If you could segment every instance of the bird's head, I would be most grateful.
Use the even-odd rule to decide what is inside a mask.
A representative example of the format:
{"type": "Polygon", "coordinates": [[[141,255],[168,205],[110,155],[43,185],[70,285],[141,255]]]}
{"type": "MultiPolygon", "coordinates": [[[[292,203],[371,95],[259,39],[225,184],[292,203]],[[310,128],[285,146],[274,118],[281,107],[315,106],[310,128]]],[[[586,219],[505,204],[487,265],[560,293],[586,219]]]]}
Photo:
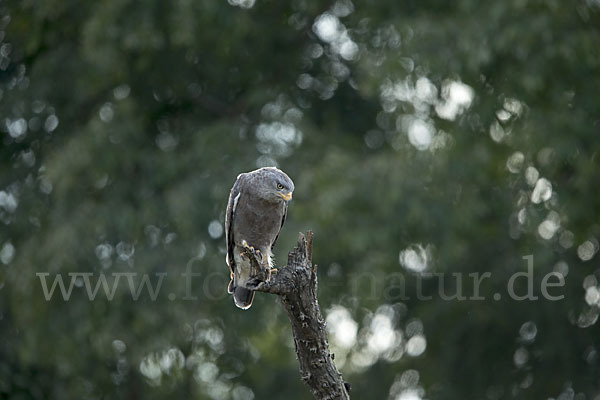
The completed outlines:
{"type": "Polygon", "coordinates": [[[261,197],[270,202],[291,201],[294,189],[294,184],[287,174],[277,168],[271,167],[267,167],[255,170],[255,179],[256,185],[261,197]]]}

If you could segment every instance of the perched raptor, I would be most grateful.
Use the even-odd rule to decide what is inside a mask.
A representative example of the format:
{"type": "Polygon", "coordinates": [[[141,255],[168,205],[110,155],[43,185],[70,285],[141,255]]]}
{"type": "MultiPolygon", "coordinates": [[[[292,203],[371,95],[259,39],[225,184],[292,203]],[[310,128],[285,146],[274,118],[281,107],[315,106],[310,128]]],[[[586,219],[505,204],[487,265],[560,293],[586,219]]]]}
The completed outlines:
{"type": "Polygon", "coordinates": [[[292,197],[294,185],[291,179],[281,170],[271,167],[257,169],[255,171],[239,174],[231,190],[225,217],[225,233],[227,249],[226,261],[231,271],[231,281],[228,288],[228,292],[233,295],[236,306],[243,309],[248,309],[252,304],[254,292],[246,287],[247,283],[255,277],[252,270],[250,260],[246,255],[250,251],[267,271],[269,278],[272,265],[272,249],[275,244],[286,217],[288,204],[292,197]]]}

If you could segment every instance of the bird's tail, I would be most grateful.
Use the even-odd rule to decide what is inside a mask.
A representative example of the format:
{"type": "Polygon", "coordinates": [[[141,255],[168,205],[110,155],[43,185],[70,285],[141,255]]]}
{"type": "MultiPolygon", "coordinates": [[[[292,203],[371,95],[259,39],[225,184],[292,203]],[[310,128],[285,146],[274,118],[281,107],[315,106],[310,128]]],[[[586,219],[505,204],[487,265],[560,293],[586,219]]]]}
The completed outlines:
{"type": "Polygon", "coordinates": [[[234,302],[237,307],[245,310],[250,308],[252,304],[254,297],[254,291],[238,286],[233,291],[234,302]]]}

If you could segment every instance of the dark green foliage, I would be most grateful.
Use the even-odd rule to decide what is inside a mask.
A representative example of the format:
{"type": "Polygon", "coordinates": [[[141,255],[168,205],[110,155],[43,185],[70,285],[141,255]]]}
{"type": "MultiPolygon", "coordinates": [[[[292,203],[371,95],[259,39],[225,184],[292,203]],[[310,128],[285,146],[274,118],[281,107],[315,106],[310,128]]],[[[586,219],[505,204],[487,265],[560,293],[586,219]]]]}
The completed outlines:
{"type": "MultiPolygon", "coordinates": [[[[337,362],[353,389],[352,398],[395,399],[597,399],[600,394],[598,352],[600,201],[596,196],[600,175],[600,7],[598,1],[482,1],[310,2],[252,1],[64,1],[3,0],[0,11],[0,398],[31,399],[95,398],[306,399],[310,395],[299,378],[288,321],[274,297],[259,293],[250,312],[237,310],[225,290],[229,279],[221,230],[228,193],[237,173],[276,163],[294,179],[297,188],[275,253],[281,266],[299,231],[315,230],[314,261],[319,264],[319,300],[332,329],[343,326],[352,346],[345,347],[339,331],[330,335],[337,362]],[[167,273],[155,301],[145,291],[134,301],[124,275],[111,302],[101,292],[90,302],[80,276],[69,302],[58,291],[46,302],[38,273],[62,274],[67,285],[70,273],[90,273],[93,287],[100,274],[147,273],[155,286],[159,274],[167,273]],[[566,274],[565,287],[549,289],[564,300],[517,301],[509,299],[506,288],[512,274],[526,269],[525,255],[533,255],[535,295],[545,274],[556,270],[566,274]],[[407,265],[442,274],[446,293],[456,293],[455,273],[461,273],[464,295],[473,295],[471,273],[492,273],[479,292],[487,300],[445,301],[438,295],[439,280],[408,269],[407,265]],[[186,300],[185,266],[202,275],[192,280],[192,300],[186,300]],[[434,299],[420,301],[415,295],[421,288],[434,299]],[[420,349],[416,339],[426,338],[426,350],[420,349]],[[332,315],[342,316],[347,325],[337,324],[332,315]]],[[[526,292],[524,281],[517,280],[516,293],[526,292]]]]}

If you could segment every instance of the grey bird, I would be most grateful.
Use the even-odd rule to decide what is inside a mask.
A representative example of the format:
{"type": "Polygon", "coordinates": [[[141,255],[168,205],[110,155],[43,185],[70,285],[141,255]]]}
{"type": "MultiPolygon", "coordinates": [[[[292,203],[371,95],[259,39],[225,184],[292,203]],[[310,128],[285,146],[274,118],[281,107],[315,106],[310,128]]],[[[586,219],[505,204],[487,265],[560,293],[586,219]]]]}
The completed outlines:
{"type": "Polygon", "coordinates": [[[291,200],[294,189],[293,181],[282,171],[273,167],[266,167],[238,175],[230,193],[225,218],[225,234],[227,250],[226,262],[231,272],[231,281],[228,287],[228,292],[233,295],[235,305],[242,309],[249,309],[254,298],[254,292],[245,286],[254,278],[250,260],[244,253],[248,249],[268,272],[267,279],[269,279],[273,265],[272,251],[287,215],[288,202],[291,200]]]}

